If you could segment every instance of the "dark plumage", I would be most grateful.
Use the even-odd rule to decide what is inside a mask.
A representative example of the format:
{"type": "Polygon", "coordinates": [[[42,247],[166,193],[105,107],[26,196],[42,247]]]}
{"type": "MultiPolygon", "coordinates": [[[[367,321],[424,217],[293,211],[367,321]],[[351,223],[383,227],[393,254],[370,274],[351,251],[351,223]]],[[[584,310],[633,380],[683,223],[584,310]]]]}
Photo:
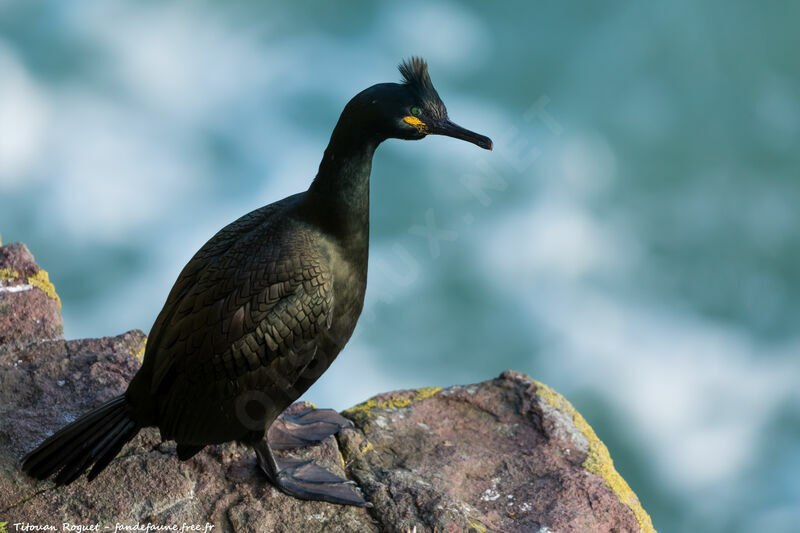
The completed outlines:
{"type": "Polygon", "coordinates": [[[359,93],[346,106],[334,130],[315,179],[308,190],[253,211],[222,229],[197,252],[180,274],[150,332],[143,364],[123,394],[55,433],[23,459],[22,469],[40,480],[55,475],[57,483],[70,483],[92,466],[88,479],[92,480],[142,427],[157,426],[164,440],[176,440],[178,457],[184,461],[209,445],[237,440],[254,446],[261,468],[276,486],[294,496],[346,504],[368,505],[358,492],[341,479],[313,464],[276,460],[271,449],[313,444],[350,423],[331,410],[312,410],[276,421],[279,415],[321,376],[350,338],[362,308],[366,286],[369,224],[369,180],[374,149],[387,138],[420,139],[429,134],[449,135],[492,149],[490,139],[453,125],[429,77],[426,63],[417,57],[399,66],[405,82],[377,84],[359,93]],[[274,442],[266,442],[266,430],[277,423],[274,442]]]}
{"type": "Polygon", "coordinates": [[[447,111],[445,106],[434,87],[428,72],[428,67],[425,61],[417,57],[413,57],[409,60],[404,61],[398,66],[403,78],[403,84],[414,97],[416,101],[420,103],[420,108],[424,108],[428,118],[447,119],[447,111]]]}

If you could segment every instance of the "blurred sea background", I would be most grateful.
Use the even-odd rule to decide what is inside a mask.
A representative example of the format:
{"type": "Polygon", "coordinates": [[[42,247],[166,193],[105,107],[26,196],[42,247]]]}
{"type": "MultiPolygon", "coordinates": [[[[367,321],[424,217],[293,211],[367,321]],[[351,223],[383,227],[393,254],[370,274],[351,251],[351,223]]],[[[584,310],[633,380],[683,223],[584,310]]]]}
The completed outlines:
{"type": "Polygon", "coordinates": [[[616,1],[578,6],[560,3],[352,2],[27,2],[0,0],[0,231],[5,242],[25,241],[62,296],[67,338],[115,335],[135,327],[148,331],[181,267],[210,236],[239,215],[308,187],[342,107],[354,94],[374,83],[399,80],[395,64],[414,53],[423,56],[454,121],[495,139],[494,153],[444,137],[415,142],[388,141],[378,150],[373,165],[370,277],[364,314],[349,345],[305,399],[340,410],[385,390],[483,381],[509,368],[527,373],[561,391],[589,420],[661,532],[797,532],[800,522],[800,149],[800,64],[796,55],[800,3],[680,2],[652,5],[616,1]]]}

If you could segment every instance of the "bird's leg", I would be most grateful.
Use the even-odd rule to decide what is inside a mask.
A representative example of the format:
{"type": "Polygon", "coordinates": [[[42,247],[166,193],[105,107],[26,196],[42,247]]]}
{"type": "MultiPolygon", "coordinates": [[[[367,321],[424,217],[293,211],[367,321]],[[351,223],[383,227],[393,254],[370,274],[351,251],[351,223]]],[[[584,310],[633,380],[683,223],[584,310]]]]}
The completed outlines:
{"type": "Polygon", "coordinates": [[[351,481],[339,477],[309,460],[283,459],[276,458],[266,437],[254,446],[260,468],[265,472],[272,484],[285,493],[300,499],[326,501],[331,503],[364,507],[372,507],[372,504],[366,501],[351,481]]]}
{"type": "Polygon", "coordinates": [[[278,450],[308,446],[321,443],[327,437],[336,433],[342,428],[353,427],[352,422],[331,409],[318,409],[310,408],[295,415],[282,415],[273,423],[268,432],[269,443],[272,448],[278,450]]]}

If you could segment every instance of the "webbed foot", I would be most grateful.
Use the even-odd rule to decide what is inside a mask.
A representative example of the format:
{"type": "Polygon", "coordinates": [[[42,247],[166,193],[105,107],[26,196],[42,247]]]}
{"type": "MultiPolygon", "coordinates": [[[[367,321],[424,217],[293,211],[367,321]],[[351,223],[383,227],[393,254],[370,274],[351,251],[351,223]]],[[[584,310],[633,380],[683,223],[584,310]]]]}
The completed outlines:
{"type": "Polygon", "coordinates": [[[262,440],[254,448],[256,452],[259,466],[265,473],[273,484],[283,492],[299,499],[325,501],[337,504],[365,507],[372,507],[371,503],[367,502],[353,482],[339,477],[309,460],[283,459],[277,459],[266,440],[262,440]]]}
{"type": "Polygon", "coordinates": [[[353,427],[353,423],[332,409],[318,409],[310,408],[295,415],[282,415],[273,423],[268,432],[269,443],[272,448],[278,450],[301,447],[318,444],[327,437],[336,433],[342,428],[353,427]]]}

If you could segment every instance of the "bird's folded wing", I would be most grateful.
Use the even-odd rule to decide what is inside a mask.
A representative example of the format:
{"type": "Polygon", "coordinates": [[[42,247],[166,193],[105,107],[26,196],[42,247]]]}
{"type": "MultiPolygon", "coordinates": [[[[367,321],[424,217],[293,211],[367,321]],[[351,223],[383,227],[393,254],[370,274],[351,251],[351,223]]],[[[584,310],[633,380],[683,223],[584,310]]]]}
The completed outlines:
{"type": "MultiPolygon", "coordinates": [[[[307,345],[316,337],[317,330],[328,322],[333,303],[332,282],[324,257],[313,245],[313,239],[299,230],[287,235],[271,217],[262,217],[245,227],[235,228],[231,225],[209,241],[184,268],[155,324],[148,340],[145,364],[153,364],[151,387],[152,392],[168,387],[177,374],[203,374],[210,378],[231,380],[256,367],[292,353],[314,351],[315,347],[307,345]]],[[[240,224],[248,215],[233,224],[240,224]]]]}

